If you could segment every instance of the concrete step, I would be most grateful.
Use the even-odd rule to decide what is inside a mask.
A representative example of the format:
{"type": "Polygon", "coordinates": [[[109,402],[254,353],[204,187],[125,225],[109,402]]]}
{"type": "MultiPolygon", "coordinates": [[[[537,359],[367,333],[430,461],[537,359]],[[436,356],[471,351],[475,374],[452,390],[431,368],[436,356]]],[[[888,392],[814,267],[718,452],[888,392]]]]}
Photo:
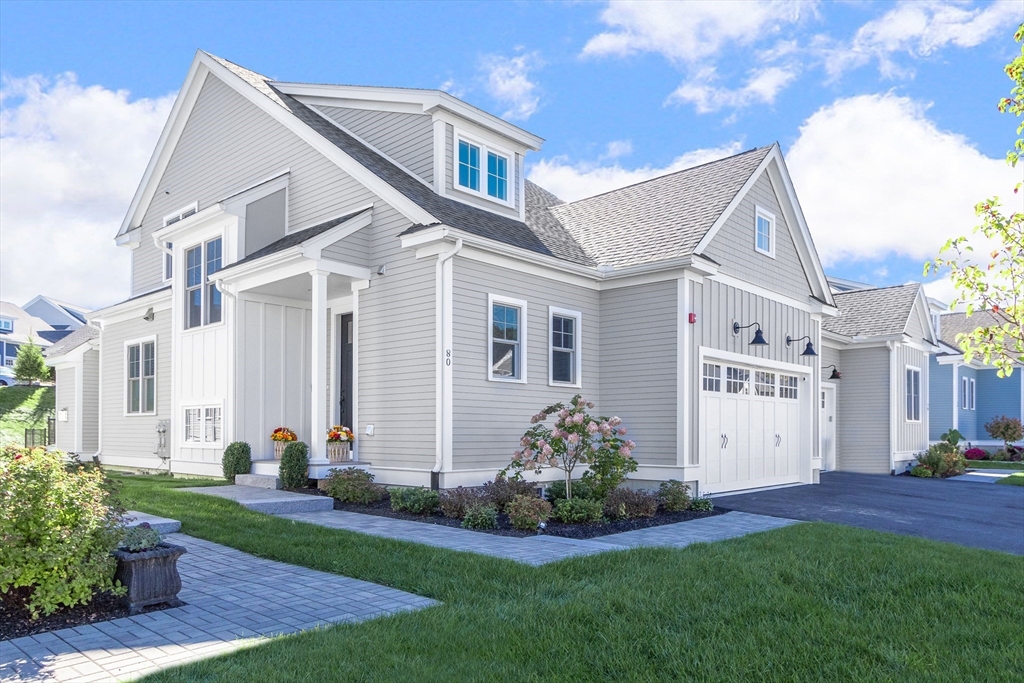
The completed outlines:
{"type": "Polygon", "coordinates": [[[278,476],[269,474],[240,474],[235,476],[235,485],[255,487],[273,490],[277,490],[282,488],[280,480],[278,476]]]}
{"type": "Polygon", "coordinates": [[[278,476],[279,472],[280,461],[273,459],[265,459],[261,460],[252,460],[251,473],[254,475],[265,475],[278,476]]]}
{"type": "Polygon", "coordinates": [[[129,528],[137,526],[145,522],[162,534],[167,534],[174,533],[180,530],[181,526],[180,521],[156,516],[141,512],[128,510],[125,515],[127,522],[125,526],[129,528]]]}
{"type": "Polygon", "coordinates": [[[333,510],[333,499],[326,496],[318,496],[242,485],[235,485],[181,488],[176,490],[231,499],[248,509],[269,514],[285,514],[303,512],[313,512],[333,510]]]}

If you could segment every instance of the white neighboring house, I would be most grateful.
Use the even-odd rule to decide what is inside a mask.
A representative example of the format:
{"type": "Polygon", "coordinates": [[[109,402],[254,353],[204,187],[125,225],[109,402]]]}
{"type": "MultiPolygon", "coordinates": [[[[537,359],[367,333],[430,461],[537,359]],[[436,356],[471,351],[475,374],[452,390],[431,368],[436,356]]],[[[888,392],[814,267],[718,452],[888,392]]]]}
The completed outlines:
{"type": "MultiPolygon", "coordinates": [[[[269,436],[274,427],[288,426],[310,445],[311,475],[322,478],[329,468],[324,434],[330,424],[351,425],[357,436],[353,457],[382,483],[448,487],[481,484],[507,465],[530,418],[541,408],[581,392],[604,414],[621,416],[634,442],[640,483],[676,478],[709,493],[816,481],[822,464],[819,428],[821,321],[838,313],[778,145],[773,145],[567,204],[524,178],[525,157],[541,148],[543,139],[440,91],[277,82],[204,52],[197,54],[116,240],[133,253],[131,298],[87,316],[100,333],[61,355],[88,377],[89,357],[97,360],[97,449],[105,464],[156,469],[166,458],[173,472],[217,475],[224,446],[238,439],[252,444],[256,473],[276,473],[269,436]]],[[[77,446],[88,452],[86,428],[77,446]]]]}
{"type": "Polygon", "coordinates": [[[45,355],[47,364],[55,368],[56,380],[55,403],[56,418],[55,425],[56,432],[54,444],[57,449],[90,457],[99,452],[99,329],[87,324],[80,327],[48,348],[45,355]]]}

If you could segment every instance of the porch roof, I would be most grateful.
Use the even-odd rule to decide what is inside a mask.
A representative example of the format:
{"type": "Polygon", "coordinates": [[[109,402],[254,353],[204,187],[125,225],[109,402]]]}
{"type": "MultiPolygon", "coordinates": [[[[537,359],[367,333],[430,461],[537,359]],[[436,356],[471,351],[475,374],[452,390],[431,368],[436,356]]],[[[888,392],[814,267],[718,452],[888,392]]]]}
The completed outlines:
{"type": "Polygon", "coordinates": [[[223,268],[221,272],[227,271],[239,266],[302,244],[353,218],[368,209],[359,210],[330,220],[312,227],[292,233],[254,252],[234,263],[223,268]]]}

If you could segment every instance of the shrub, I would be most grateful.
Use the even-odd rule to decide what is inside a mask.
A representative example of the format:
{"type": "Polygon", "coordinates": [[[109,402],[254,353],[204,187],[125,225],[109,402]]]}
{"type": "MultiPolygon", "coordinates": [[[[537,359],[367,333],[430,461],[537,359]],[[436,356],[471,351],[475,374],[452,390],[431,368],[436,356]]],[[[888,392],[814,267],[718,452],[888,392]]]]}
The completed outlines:
{"type": "Polygon", "coordinates": [[[429,489],[421,488],[408,488],[392,487],[387,489],[390,497],[392,510],[424,515],[432,513],[439,507],[439,496],[437,492],[429,489]]]}
{"type": "Polygon", "coordinates": [[[965,451],[964,455],[966,459],[971,460],[981,460],[986,458],[988,454],[983,449],[977,448],[970,448],[965,451]]]}
{"type": "Polygon", "coordinates": [[[342,469],[331,469],[322,488],[332,497],[342,502],[368,504],[380,501],[383,497],[384,492],[382,487],[373,483],[374,475],[366,471],[353,467],[342,469]]]}
{"type": "Polygon", "coordinates": [[[656,514],[659,500],[656,494],[644,491],[625,488],[617,488],[608,494],[604,503],[604,512],[610,519],[631,519],[652,517],[656,514]]]}
{"type": "Polygon", "coordinates": [[[442,514],[446,517],[460,519],[465,517],[469,509],[492,501],[485,497],[483,491],[476,489],[468,489],[460,486],[455,489],[446,490],[441,492],[439,498],[439,504],[442,514]]]}
{"type": "Polygon", "coordinates": [[[1006,449],[1006,456],[1007,460],[1017,462],[1021,461],[1024,454],[1024,448],[1017,447],[1010,444],[1006,449]]]}
{"type": "Polygon", "coordinates": [[[506,511],[514,528],[522,530],[536,530],[539,524],[546,521],[551,516],[552,504],[534,495],[517,495],[517,496],[507,504],[506,511]]]}
{"type": "MultiPolygon", "coordinates": [[[[599,448],[590,463],[590,468],[582,477],[581,481],[589,485],[593,493],[592,498],[596,500],[603,500],[620,486],[629,474],[637,470],[637,463],[631,455],[624,455],[622,450],[608,448],[599,448]]],[[[575,482],[572,490],[573,496],[577,495],[575,482]]],[[[625,452],[632,452],[627,448],[625,452]]]]}
{"type": "Polygon", "coordinates": [[[224,452],[222,459],[223,477],[229,481],[233,482],[236,475],[241,474],[249,474],[251,469],[251,449],[248,443],[237,441],[228,445],[224,452]]]}
{"type": "Polygon", "coordinates": [[[933,476],[933,472],[929,467],[922,465],[918,464],[911,468],[910,473],[912,476],[924,478],[929,478],[933,476]]]}
{"type": "Polygon", "coordinates": [[[1015,417],[1000,416],[992,419],[984,425],[985,430],[994,439],[1002,440],[1008,450],[1011,443],[1024,439],[1024,427],[1019,419],[1015,417]]]}
{"type": "Polygon", "coordinates": [[[132,552],[139,552],[152,549],[158,546],[161,542],[161,536],[159,532],[151,527],[148,523],[144,522],[137,526],[127,529],[119,545],[120,549],[132,552]]]}
{"type": "Polygon", "coordinates": [[[286,445],[279,467],[279,476],[284,487],[292,489],[307,487],[308,482],[308,447],[304,442],[294,441],[286,445]]]}
{"type": "Polygon", "coordinates": [[[688,510],[691,504],[690,487],[686,484],[674,479],[670,479],[669,481],[660,483],[658,495],[666,512],[675,512],[688,510]]]}
{"type": "Polygon", "coordinates": [[[603,507],[602,502],[583,498],[560,499],[555,506],[554,516],[561,521],[568,524],[580,524],[601,522],[603,515],[603,507]]]}
{"type": "Polygon", "coordinates": [[[714,509],[714,505],[710,496],[705,494],[706,495],[700,495],[692,500],[690,507],[691,510],[696,511],[709,512],[714,509]]]}
{"type": "MultiPolygon", "coordinates": [[[[573,481],[572,488],[572,494],[574,498],[578,498],[594,500],[598,500],[596,493],[589,482],[585,480],[573,481]]],[[[545,491],[545,495],[552,504],[557,504],[558,500],[566,500],[566,484],[564,480],[558,480],[551,483],[545,491]]]]}
{"type": "Polygon", "coordinates": [[[461,527],[469,529],[492,529],[497,528],[497,509],[491,504],[478,504],[468,508],[465,512],[461,527]]]}
{"type": "Polygon", "coordinates": [[[121,539],[122,510],[117,502],[114,488],[99,467],[66,467],[62,451],[45,452],[41,449],[5,448],[0,451],[0,548],[0,598],[16,607],[25,606],[34,619],[41,614],[49,615],[62,606],[71,606],[89,602],[96,591],[112,590],[116,562],[111,554],[121,539]]]}
{"type": "Polygon", "coordinates": [[[999,449],[988,455],[989,460],[998,462],[1007,460],[1008,454],[1005,449],[999,449]]]}
{"type": "Polygon", "coordinates": [[[51,379],[51,369],[47,366],[40,348],[31,339],[26,343],[21,344],[18,350],[13,369],[16,380],[33,384],[51,379]]]}
{"type": "Polygon", "coordinates": [[[944,442],[939,442],[929,447],[928,451],[917,456],[918,464],[923,465],[932,471],[933,475],[939,477],[955,476],[964,473],[966,469],[966,460],[961,452],[956,448],[944,442]]]}
{"type": "Polygon", "coordinates": [[[509,477],[498,475],[493,482],[489,482],[484,485],[483,495],[494,504],[498,512],[507,512],[507,505],[518,496],[522,495],[536,498],[536,484],[524,480],[517,476],[509,477]]]}

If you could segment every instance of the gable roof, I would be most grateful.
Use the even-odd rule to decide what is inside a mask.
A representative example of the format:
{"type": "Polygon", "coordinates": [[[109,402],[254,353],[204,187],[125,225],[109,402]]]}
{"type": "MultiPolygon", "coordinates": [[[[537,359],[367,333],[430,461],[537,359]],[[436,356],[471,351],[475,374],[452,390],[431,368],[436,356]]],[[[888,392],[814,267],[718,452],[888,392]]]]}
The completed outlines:
{"type": "Polygon", "coordinates": [[[320,235],[366,211],[366,209],[361,209],[348,214],[302,230],[291,233],[229,265],[222,269],[222,272],[241,265],[304,243],[309,240],[320,235]]]}
{"type": "Polygon", "coordinates": [[[911,283],[905,285],[840,292],[833,295],[835,302],[840,311],[840,315],[823,320],[822,326],[825,331],[850,337],[863,336],[883,336],[903,334],[906,329],[916,301],[922,290],[920,283],[911,283]]]}
{"type": "Polygon", "coordinates": [[[969,316],[964,312],[943,313],[940,318],[939,331],[941,341],[955,349],[961,354],[956,338],[957,334],[972,332],[979,327],[987,327],[1005,322],[989,311],[985,310],[976,310],[969,316]]]}
{"type": "Polygon", "coordinates": [[[91,325],[86,324],[66,336],[49,347],[45,352],[46,358],[51,359],[64,355],[92,339],[98,338],[100,333],[99,330],[91,325]]]}

